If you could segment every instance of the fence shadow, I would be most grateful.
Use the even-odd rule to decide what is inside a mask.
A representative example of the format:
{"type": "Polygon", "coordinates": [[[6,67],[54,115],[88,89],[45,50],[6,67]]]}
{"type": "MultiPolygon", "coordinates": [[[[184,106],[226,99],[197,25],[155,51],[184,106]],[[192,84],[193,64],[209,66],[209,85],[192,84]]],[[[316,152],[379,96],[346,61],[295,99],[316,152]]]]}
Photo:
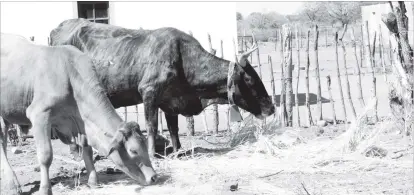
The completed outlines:
{"type": "MultiPolygon", "coordinates": [[[[299,106],[304,106],[306,102],[305,103],[306,98],[306,94],[304,93],[298,93],[299,106]]],[[[310,105],[314,105],[317,104],[317,95],[313,93],[309,93],[309,103],[310,105]]],[[[280,105],[280,95],[275,95],[276,102],[275,102],[277,107],[281,106],[280,105]]],[[[321,102],[324,103],[330,103],[330,100],[323,97],[321,97],[321,102]]],[[[294,94],[293,96],[293,105],[295,105],[295,101],[296,101],[294,94]]],[[[286,102],[286,95],[284,95],[284,99],[286,102]]]]}

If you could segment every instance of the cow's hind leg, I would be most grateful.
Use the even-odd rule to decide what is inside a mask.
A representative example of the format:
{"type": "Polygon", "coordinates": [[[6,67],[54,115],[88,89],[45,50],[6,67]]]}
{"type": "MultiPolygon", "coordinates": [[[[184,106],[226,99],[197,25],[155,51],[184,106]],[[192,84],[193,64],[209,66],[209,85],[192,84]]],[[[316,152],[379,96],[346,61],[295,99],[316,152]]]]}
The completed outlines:
{"type": "Polygon", "coordinates": [[[174,151],[175,152],[177,152],[181,147],[181,145],[179,139],[178,130],[179,132],[178,123],[178,115],[169,115],[166,113],[165,112],[166,123],[167,121],[168,130],[169,130],[172,143],[174,151]]]}
{"type": "Polygon", "coordinates": [[[6,151],[7,145],[7,132],[10,126],[10,124],[6,121],[2,119],[1,119],[4,124],[0,126],[0,148],[1,146],[0,155],[0,176],[1,180],[0,189],[1,194],[14,195],[18,195],[22,193],[21,188],[16,176],[9,163],[7,157],[7,149],[6,151]]]}
{"type": "MultiPolygon", "coordinates": [[[[35,141],[36,147],[37,156],[40,168],[40,173],[41,175],[40,180],[39,195],[51,195],[52,193],[51,184],[49,176],[49,169],[52,162],[53,156],[53,152],[51,142],[51,126],[50,122],[51,117],[51,113],[50,109],[47,110],[31,105],[27,110],[26,114],[30,120],[32,124],[32,129],[35,141]]],[[[37,103],[42,104],[43,103],[37,103]]]]}

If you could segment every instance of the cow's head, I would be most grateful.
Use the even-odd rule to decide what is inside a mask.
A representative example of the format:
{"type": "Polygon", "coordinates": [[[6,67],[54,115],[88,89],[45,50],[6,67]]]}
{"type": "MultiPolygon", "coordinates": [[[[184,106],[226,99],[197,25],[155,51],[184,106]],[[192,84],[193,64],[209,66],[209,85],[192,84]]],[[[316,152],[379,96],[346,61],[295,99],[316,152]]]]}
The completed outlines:
{"type": "Polygon", "coordinates": [[[139,125],[135,122],[128,122],[121,125],[113,136],[110,136],[112,140],[109,145],[108,156],[120,169],[132,178],[136,180],[143,185],[149,185],[155,183],[157,179],[157,175],[154,170],[150,161],[145,137],[140,130],[139,125]]]}
{"type": "Polygon", "coordinates": [[[250,50],[242,54],[236,64],[230,63],[229,71],[231,75],[231,81],[233,81],[229,83],[229,98],[232,98],[235,104],[241,108],[253,114],[257,118],[261,119],[274,113],[275,109],[271,98],[268,94],[259,76],[248,60],[249,55],[258,48],[254,45],[250,50]]]}

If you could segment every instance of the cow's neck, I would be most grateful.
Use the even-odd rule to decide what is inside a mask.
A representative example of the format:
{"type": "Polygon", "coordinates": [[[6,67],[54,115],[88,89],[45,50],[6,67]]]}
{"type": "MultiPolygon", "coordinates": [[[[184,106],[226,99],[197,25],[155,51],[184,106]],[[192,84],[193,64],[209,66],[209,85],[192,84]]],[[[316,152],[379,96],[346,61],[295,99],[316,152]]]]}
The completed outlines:
{"type": "Polygon", "coordinates": [[[228,72],[230,61],[217,57],[205,51],[203,52],[193,52],[199,54],[190,55],[189,59],[184,59],[184,67],[186,74],[187,79],[189,83],[196,91],[201,98],[210,99],[227,97],[227,82],[228,72]]]}
{"type": "Polygon", "coordinates": [[[106,96],[102,87],[101,87],[94,71],[86,66],[76,72],[80,74],[74,74],[71,80],[74,94],[79,110],[81,116],[85,123],[86,128],[85,129],[90,145],[102,152],[108,152],[106,147],[109,145],[110,138],[106,135],[114,135],[116,131],[123,121],[122,120],[113,107],[106,96]]]}

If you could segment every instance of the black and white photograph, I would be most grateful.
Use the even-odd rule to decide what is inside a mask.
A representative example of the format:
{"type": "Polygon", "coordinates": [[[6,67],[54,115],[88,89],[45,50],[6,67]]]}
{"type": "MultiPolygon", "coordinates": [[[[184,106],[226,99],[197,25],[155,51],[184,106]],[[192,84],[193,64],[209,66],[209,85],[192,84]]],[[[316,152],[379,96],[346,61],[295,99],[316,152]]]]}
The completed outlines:
{"type": "Polygon", "coordinates": [[[0,69],[0,195],[131,195],[135,194],[208,195],[368,195],[414,195],[414,3],[410,1],[106,1],[0,1],[1,56],[0,69]]]}

